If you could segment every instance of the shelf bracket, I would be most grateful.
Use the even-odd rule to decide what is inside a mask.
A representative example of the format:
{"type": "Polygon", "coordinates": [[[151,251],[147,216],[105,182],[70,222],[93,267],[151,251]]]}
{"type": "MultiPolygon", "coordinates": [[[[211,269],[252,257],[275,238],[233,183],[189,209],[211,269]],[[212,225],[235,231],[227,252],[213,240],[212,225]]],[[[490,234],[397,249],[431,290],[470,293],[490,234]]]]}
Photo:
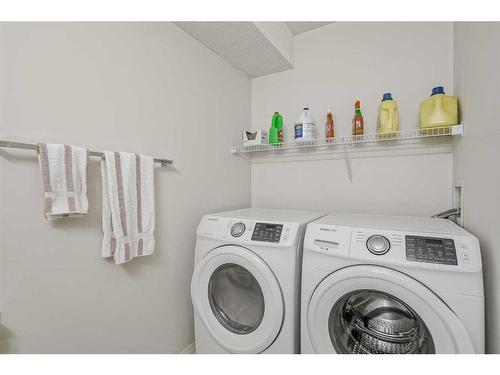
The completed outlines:
{"type": "Polygon", "coordinates": [[[451,134],[454,135],[458,135],[463,136],[464,134],[464,128],[463,123],[461,123],[457,125],[451,127],[451,134]]]}
{"type": "Polygon", "coordinates": [[[349,142],[348,144],[344,143],[343,145],[345,161],[346,163],[347,170],[349,181],[351,184],[353,179],[352,176],[352,170],[348,152],[348,147],[349,149],[351,145],[349,142]]]}
{"type": "Polygon", "coordinates": [[[249,154],[243,153],[239,153],[232,150],[231,153],[232,155],[236,155],[237,156],[241,159],[249,163],[251,163],[251,156],[249,154]]]}

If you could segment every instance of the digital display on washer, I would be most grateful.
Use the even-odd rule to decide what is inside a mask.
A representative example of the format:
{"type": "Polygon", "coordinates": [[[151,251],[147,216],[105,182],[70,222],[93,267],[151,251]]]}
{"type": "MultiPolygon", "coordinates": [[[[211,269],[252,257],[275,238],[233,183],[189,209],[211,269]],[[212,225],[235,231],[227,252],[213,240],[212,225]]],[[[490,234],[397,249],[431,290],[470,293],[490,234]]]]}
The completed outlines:
{"type": "Polygon", "coordinates": [[[251,240],[255,241],[274,242],[279,242],[283,226],[282,224],[257,223],[256,222],[252,236],[251,240]]]}
{"type": "Polygon", "coordinates": [[[447,239],[416,236],[406,236],[406,259],[411,261],[452,265],[458,265],[455,246],[453,239],[447,239]]]}

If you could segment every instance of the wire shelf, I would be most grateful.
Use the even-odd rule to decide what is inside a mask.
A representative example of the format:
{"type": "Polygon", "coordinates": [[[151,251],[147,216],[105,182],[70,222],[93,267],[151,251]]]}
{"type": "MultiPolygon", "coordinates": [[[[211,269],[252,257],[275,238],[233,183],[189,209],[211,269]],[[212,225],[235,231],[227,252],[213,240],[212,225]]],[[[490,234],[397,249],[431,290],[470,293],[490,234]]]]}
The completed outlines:
{"type": "Polygon", "coordinates": [[[330,147],[337,146],[348,146],[356,144],[379,142],[385,142],[403,140],[410,140],[446,136],[463,135],[463,124],[425,129],[417,129],[403,130],[396,132],[381,134],[368,134],[357,136],[344,136],[327,139],[323,138],[304,141],[288,141],[277,144],[241,145],[234,145],[232,148],[232,154],[245,153],[264,152],[295,149],[308,148],[330,147]]]}

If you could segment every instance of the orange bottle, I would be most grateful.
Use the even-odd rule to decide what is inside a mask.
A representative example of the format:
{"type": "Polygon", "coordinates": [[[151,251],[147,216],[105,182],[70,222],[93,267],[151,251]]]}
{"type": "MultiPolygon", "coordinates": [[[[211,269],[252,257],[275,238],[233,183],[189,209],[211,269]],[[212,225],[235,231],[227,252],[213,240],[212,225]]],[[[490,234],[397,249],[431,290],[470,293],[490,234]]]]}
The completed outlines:
{"type": "Polygon", "coordinates": [[[364,133],[364,122],[362,114],[360,108],[360,102],[359,100],[355,102],[355,112],[354,117],[352,123],[352,135],[354,136],[363,135],[364,133]]]}
{"type": "Polygon", "coordinates": [[[328,110],[327,114],[327,118],[325,126],[325,138],[329,139],[330,138],[334,138],[334,121],[331,107],[329,107],[328,110]]]}

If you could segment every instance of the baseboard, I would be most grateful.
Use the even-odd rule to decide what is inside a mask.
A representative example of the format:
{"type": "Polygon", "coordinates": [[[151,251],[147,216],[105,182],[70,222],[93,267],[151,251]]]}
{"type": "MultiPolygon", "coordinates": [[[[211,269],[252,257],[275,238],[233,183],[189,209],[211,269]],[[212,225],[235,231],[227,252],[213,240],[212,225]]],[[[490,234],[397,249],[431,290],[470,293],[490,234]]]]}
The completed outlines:
{"type": "Polygon", "coordinates": [[[181,351],[180,350],[179,354],[195,354],[195,342],[193,342],[181,351]]]}

